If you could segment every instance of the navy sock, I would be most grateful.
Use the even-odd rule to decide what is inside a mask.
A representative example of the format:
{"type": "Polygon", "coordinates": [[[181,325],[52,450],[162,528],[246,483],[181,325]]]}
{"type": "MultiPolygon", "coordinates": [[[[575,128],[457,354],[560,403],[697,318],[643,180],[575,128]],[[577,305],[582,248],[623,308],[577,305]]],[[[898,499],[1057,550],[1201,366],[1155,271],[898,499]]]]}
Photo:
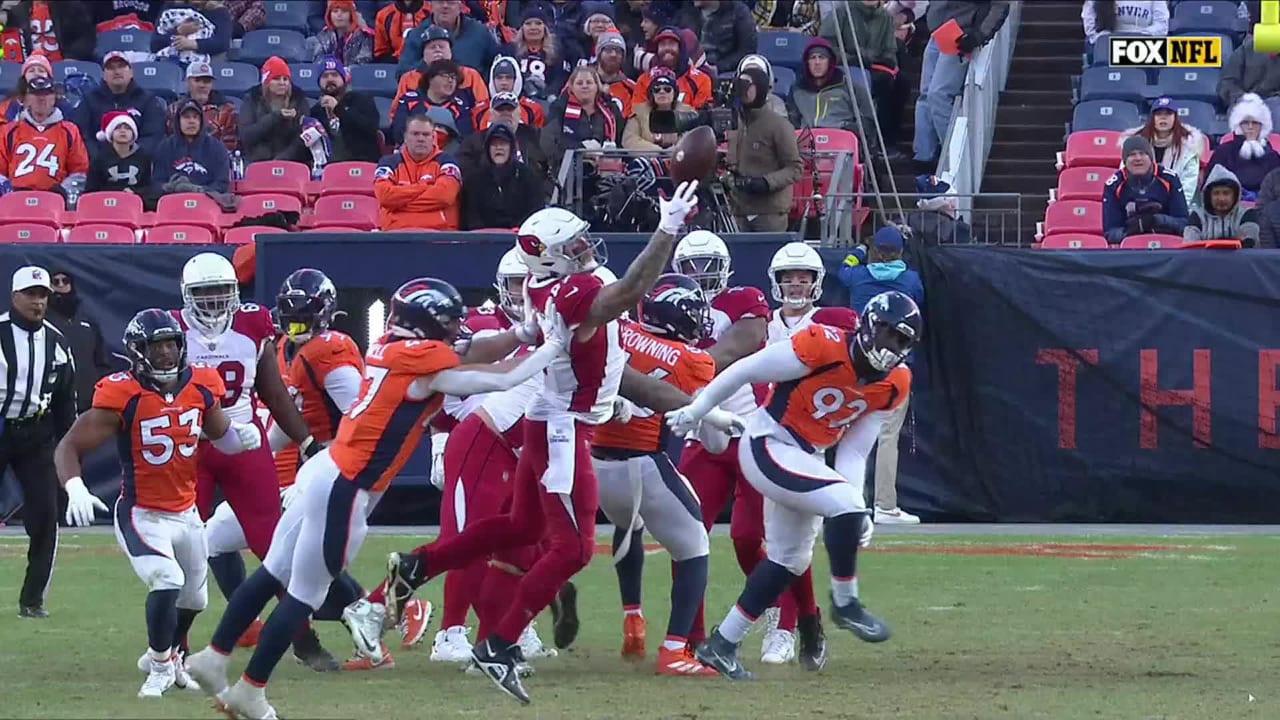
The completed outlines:
{"type": "Polygon", "coordinates": [[[312,608],[290,595],[285,594],[266,622],[260,634],[257,646],[244,672],[245,677],[254,682],[263,685],[267,683],[271,674],[290,645],[297,632],[307,621],[312,612],[312,608]]]}
{"type": "Polygon", "coordinates": [[[615,571],[617,575],[622,604],[624,608],[637,607],[641,606],[644,557],[643,530],[628,531],[615,527],[613,546],[615,553],[626,537],[630,534],[630,545],[626,555],[615,563],[615,571]]]}
{"type": "Polygon", "coordinates": [[[246,578],[246,568],[241,552],[232,552],[221,554],[208,558],[208,566],[223,596],[229,600],[246,578]]]}
{"type": "Polygon", "coordinates": [[[344,571],[333,580],[323,604],[312,614],[313,619],[319,621],[336,621],[341,619],[342,609],[364,596],[364,590],[357,581],[344,571]]]}
{"type": "Polygon", "coordinates": [[[178,621],[176,604],[179,592],[176,588],[165,590],[154,590],[148,593],[145,608],[145,613],[149,646],[153,651],[166,653],[171,649],[175,630],[178,621]]]}
{"type": "Polygon", "coordinates": [[[209,644],[219,651],[228,654],[233,650],[238,639],[248,628],[271,599],[282,591],[281,583],[262,566],[251,576],[245,580],[229,600],[225,612],[214,633],[209,644]]]}
{"type": "Polygon", "coordinates": [[[774,605],[780,596],[796,578],[788,569],[768,558],[760,561],[747,580],[744,589],[737,602],[739,608],[750,618],[758,618],[765,610],[774,605]]]}
{"type": "Polygon", "coordinates": [[[824,528],[824,543],[828,553],[831,575],[838,578],[853,578],[856,574],[856,558],[863,525],[867,520],[864,512],[854,512],[831,517],[826,520],[824,528]]]}
{"type": "Polygon", "coordinates": [[[701,608],[708,577],[708,556],[705,555],[673,563],[673,576],[671,592],[671,608],[667,630],[668,637],[687,638],[692,628],[695,616],[701,608]]]}
{"type": "Polygon", "coordinates": [[[188,643],[188,637],[189,631],[196,617],[201,611],[182,608],[177,608],[177,623],[173,645],[181,650],[183,654],[187,653],[189,648],[188,643]]]}

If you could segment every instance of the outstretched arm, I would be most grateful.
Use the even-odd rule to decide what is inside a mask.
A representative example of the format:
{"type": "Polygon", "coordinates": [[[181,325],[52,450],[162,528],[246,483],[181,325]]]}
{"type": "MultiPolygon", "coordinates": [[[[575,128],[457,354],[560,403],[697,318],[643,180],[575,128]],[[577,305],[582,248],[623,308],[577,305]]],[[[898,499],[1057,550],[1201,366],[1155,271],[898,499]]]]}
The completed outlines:
{"type": "Polygon", "coordinates": [[[629,367],[625,367],[620,387],[620,395],[638,406],[650,409],[658,413],[665,413],[688,405],[692,398],[671,384],[637,371],[629,367]]]}
{"type": "Polygon", "coordinates": [[[92,524],[95,511],[108,512],[108,508],[102,500],[89,492],[81,479],[81,457],[114,436],[120,427],[120,416],[114,412],[100,408],[92,408],[78,417],[56,447],[54,453],[54,463],[59,482],[68,494],[66,523],[73,526],[86,526],[92,524]]]}
{"type": "Polygon", "coordinates": [[[790,342],[778,342],[740,360],[715,377],[688,408],[695,418],[702,418],[718,405],[733,395],[739,388],[750,384],[796,380],[806,376],[810,369],[796,354],[790,342]]]}
{"type": "Polygon", "coordinates": [[[517,386],[542,371],[563,348],[559,341],[549,341],[521,361],[506,361],[491,365],[466,365],[436,373],[431,379],[429,385],[431,391],[464,397],[469,395],[506,390],[517,386]]]}
{"type": "Polygon", "coordinates": [[[757,350],[764,345],[767,333],[767,323],[765,318],[749,317],[736,321],[707,351],[715,361],[717,370],[722,371],[744,357],[757,350]]]}

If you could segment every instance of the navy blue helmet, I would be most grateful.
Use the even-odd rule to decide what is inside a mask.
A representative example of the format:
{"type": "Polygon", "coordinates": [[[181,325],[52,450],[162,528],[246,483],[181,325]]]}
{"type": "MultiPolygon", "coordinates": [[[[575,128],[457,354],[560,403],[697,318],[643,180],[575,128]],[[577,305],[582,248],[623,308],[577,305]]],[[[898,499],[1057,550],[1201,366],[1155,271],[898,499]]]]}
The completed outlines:
{"type": "Polygon", "coordinates": [[[152,308],[139,311],[126,327],[123,337],[123,346],[130,361],[133,374],[139,379],[154,382],[165,383],[175,380],[187,366],[185,334],[176,318],[166,311],[152,308]],[[152,345],[169,340],[175,341],[177,348],[176,356],[163,357],[152,345]]]}
{"type": "Polygon", "coordinates": [[[448,282],[436,278],[424,277],[408,281],[397,290],[392,299],[387,324],[388,332],[398,337],[417,339],[429,339],[453,342],[459,331],[459,324],[468,312],[458,291],[448,282]]]}
{"type": "Polygon", "coordinates": [[[292,339],[322,333],[328,329],[337,307],[336,289],[330,279],[321,271],[309,268],[303,268],[293,272],[283,283],[278,294],[275,309],[280,329],[292,339]]]}
{"type": "Polygon", "coordinates": [[[659,277],[653,289],[642,298],[639,307],[640,322],[646,330],[662,337],[694,345],[711,333],[710,306],[699,282],[681,274],[669,273],[659,277]]]}
{"type": "Polygon", "coordinates": [[[923,326],[921,312],[916,304],[909,296],[897,291],[889,291],[872,297],[860,316],[859,326],[853,343],[855,352],[863,357],[874,370],[888,372],[905,360],[911,349],[922,338],[923,326]]]}

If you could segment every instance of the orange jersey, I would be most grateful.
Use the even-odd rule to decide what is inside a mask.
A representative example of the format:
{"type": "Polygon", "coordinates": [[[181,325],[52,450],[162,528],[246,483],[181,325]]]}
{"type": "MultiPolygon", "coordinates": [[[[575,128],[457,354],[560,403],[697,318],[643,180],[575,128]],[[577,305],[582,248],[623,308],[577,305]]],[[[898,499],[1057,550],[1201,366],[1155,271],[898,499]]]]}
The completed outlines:
{"type": "Polygon", "coordinates": [[[634,114],[633,105],[636,82],[620,74],[617,80],[606,81],[605,88],[612,100],[619,109],[624,119],[630,119],[634,114]]]}
{"type": "MultiPolygon", "coordinates": [[[[334,438],[343,414],[325,389],[325,380],[330,372],[345,366],[353,367],[364,376],[364,362],[354,341],[347,335],[334,331],[328,331],[310,339],[290,358],[286,358],[286,342],[282,340],[277,346],[277,360],[281,376],[298,406],[309,431],[315,440],[327,443],[334,438]]],[[[294,484],[298,461],[298,447],[292,443],[274,456],[280,488],[294,484]]]]}
{"type": "MultiPolygon", "coordinates": [[[[676,81],[677,95],[677,102],[687,105],[696,110],[700,109],[710,101],[713,96],[712,81],[709,75],[695,68],[690,67],[684,74],[678,76],[676,81]]],[[[640,74],[632,90],[632,98],[644,102],[648,97],[648,89],[651,82],[648,72],[640,74]]]]}
{"type": "Polygon", "coordinates": [[[365,358],[365,376],[358,399],[341,421],[336,439],[330,447],[331,458],[345,478],[372,492],[384,492],[416,448],[426,425],[443,404],[443,394],[431,393],[419,400],[409,396],[410,387],[415,380],[458,366],[461,362],[450,346],[442,342],[429,340],[396,340],[387,336],[372,344],[365,358]]]}
{"type": "MultiPolygon", "coordinates": [[[[664,381],[690,395],[707,385],[715,375],[715,363],[711,356],[704,351],[682,343],[661,338],[646,332],[636,323],[623,320],[620,324],[621,343],[629,366],[636,371],[664,381]]],[[[661,416],[647,409],[637,408],[630,422],[625,424],[613,420],[600,427],[596,433],[592,444],[598,447],[616,448],[643,452],[656,452],[664,448],[666,429],[661,416]]]]}
{"type": "MultiPolygon", "coordinates": [[[[61,120],[42,126],[35,125],[22,114],[18,120],[5,126],[0,142],[0,173],[9,178],[14,189],[47,191],[59,185],[71,174],[85,174],[88,170],[87,151],[78,128],[69,121],[61,120]]],[[[56,109],[54,117],[61,117],[56,109]]]]}
{"type": "Polygon", "coordinates": [[[793,336],[790,341],[798,358],[813,371],[806,377],[778,384],[767,407],[770,415],[800,439],[818,449],[830,447],[840,440],[846,428],[866,413],[895,408],[907,399],[911,381],[911,371],[902,365],[894,369],[883,379],[861,386],[850,355],[849,334],[842,330],[822,325],[811,325],[793,336]]]}
{"type": "Polygon", "coordinates": [[[176,390],[170,393],[163,393],[142,386],[130,372],[121,372],[105,377],[96,384],[92,406],[117,414],[121,420],[121,428],[117,437],[123,473],[122,497],[142,508],[168,512],[182,512],[193,506],[196,499],[196,452],[205,415],[210,409],[218,406],[225,392],[223,381],[215,369],[202,365],[192,365],[183,375],[176,390]]]}
{"type": "Polygon", "coordinates": [[[379,228],[384,231],[414,228],[418,229],[453,230],[459,228],[461,175],[460,169],[453,157],[435,149],[421,161],[415,161],[404,147],[399,152],[382,159],[375,171],[374,194],[379,203],[379,228]]]}
{"type": "Polygon", "coordinates": [[[404,13],[392,4],[388,4],[376,13],[374,25],[374,58],[390,56],[400,57],[405,35],[413,30],[417,25],[430,16],[429,4],[412,13],[404,13]]]}

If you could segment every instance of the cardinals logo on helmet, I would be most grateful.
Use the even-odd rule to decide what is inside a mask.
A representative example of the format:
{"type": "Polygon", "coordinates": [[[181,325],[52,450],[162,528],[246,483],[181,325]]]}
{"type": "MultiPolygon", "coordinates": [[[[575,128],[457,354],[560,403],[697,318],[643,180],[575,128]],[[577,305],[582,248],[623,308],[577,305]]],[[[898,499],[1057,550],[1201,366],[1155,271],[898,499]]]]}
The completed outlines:
{"type": "Polygon", "coordinates": [[[546,250],[545,244],[537,237],[533,235],[519,235],[518,240],[522,251],[528,255],[539,256],[543,254],[546,250]]]}

